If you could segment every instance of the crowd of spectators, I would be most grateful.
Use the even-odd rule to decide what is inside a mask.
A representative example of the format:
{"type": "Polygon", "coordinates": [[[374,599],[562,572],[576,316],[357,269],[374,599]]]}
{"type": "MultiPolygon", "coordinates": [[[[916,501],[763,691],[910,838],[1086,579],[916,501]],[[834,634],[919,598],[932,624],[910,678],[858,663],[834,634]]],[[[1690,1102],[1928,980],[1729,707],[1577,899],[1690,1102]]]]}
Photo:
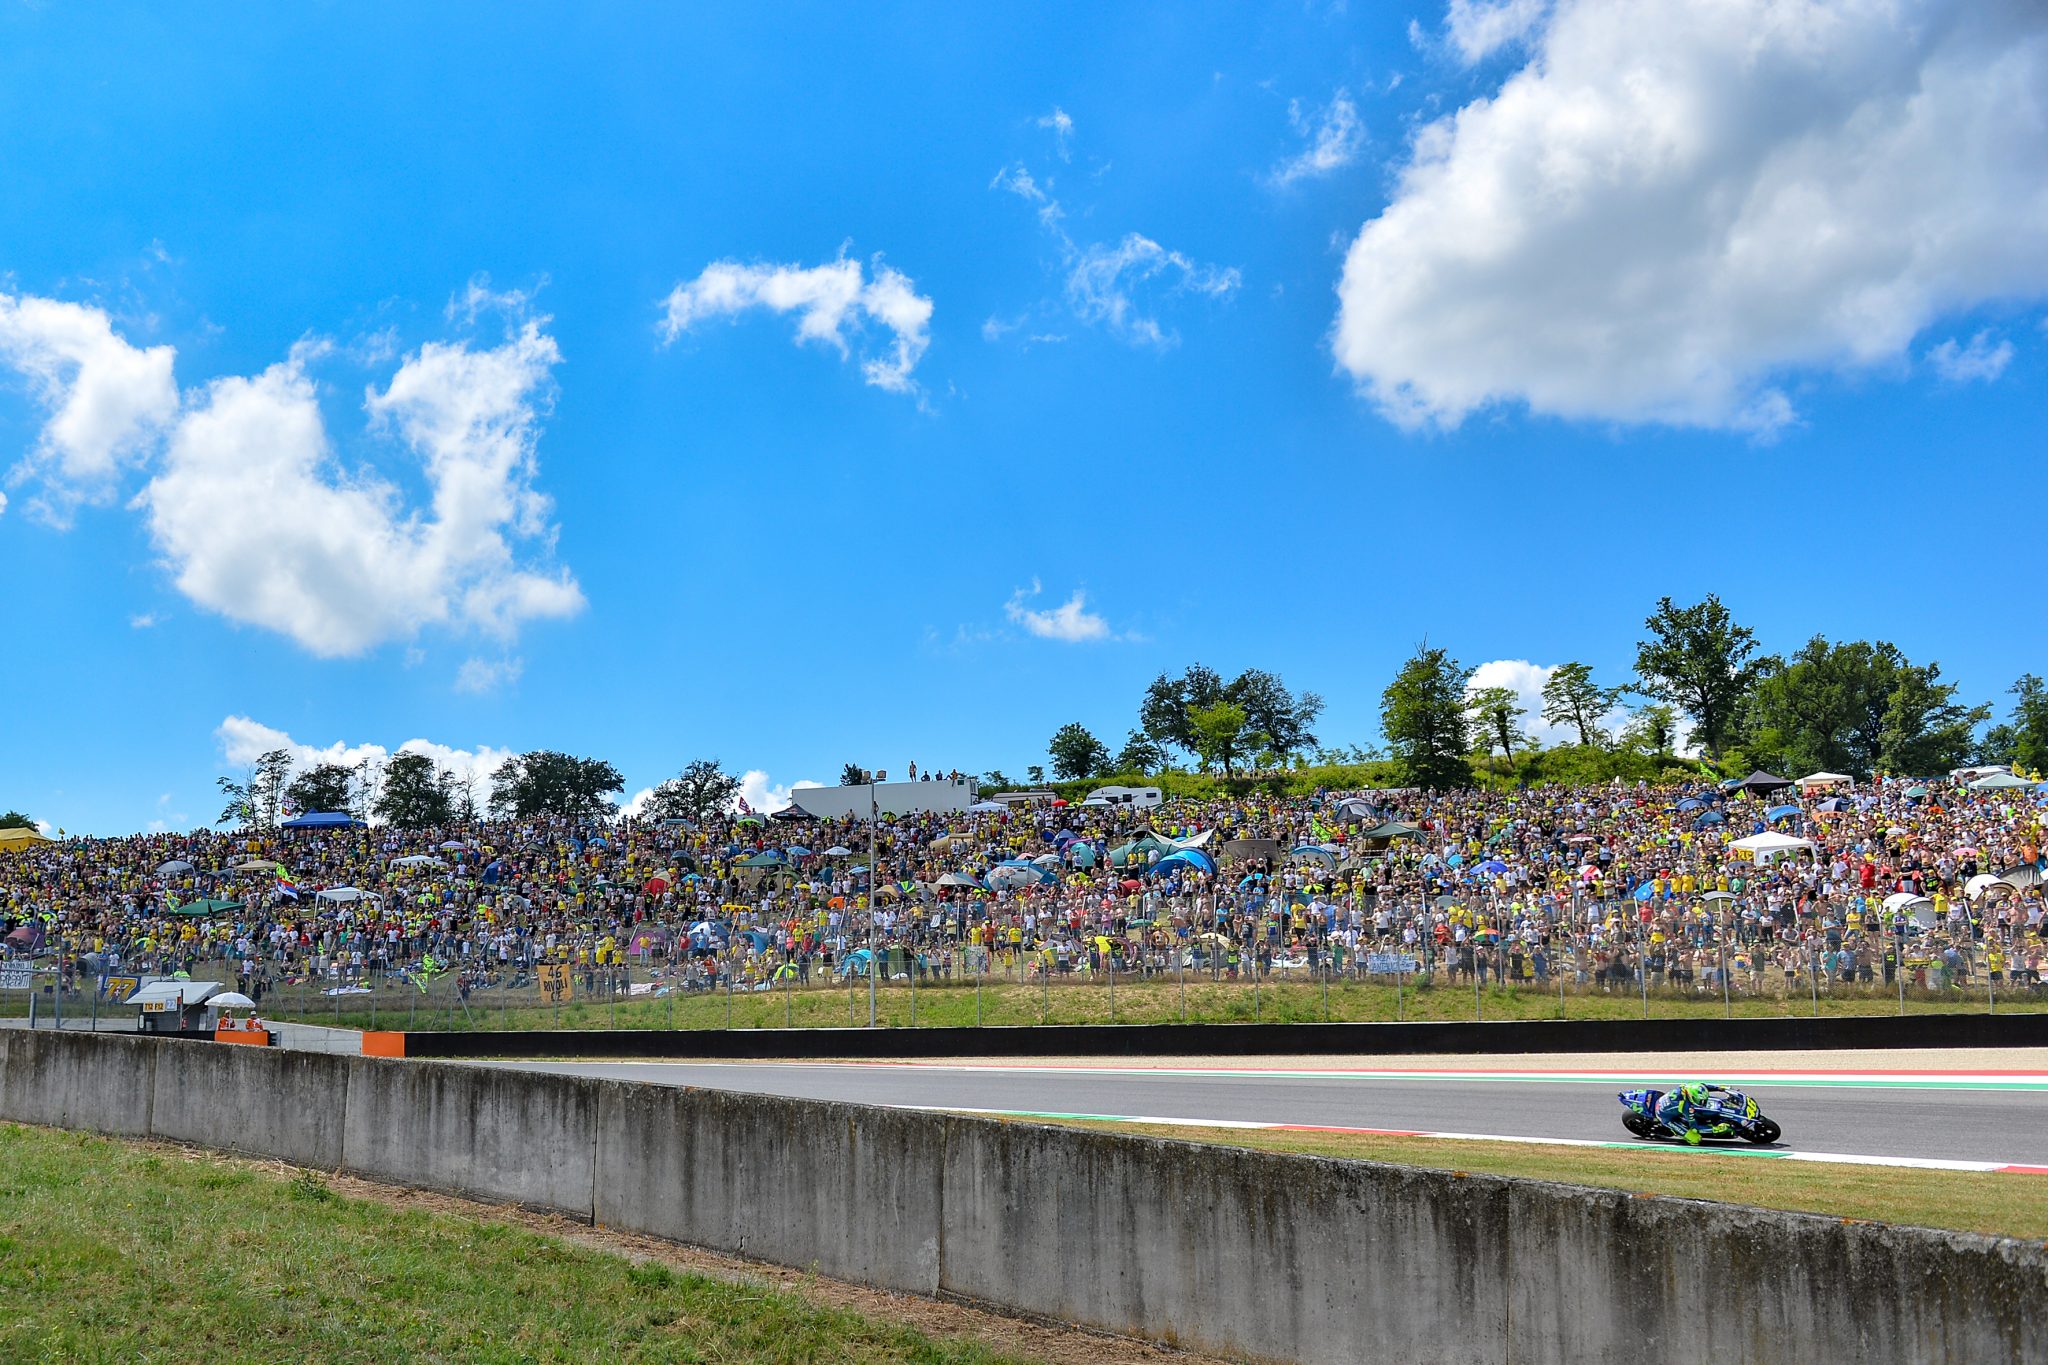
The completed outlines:
{"type": "Polygon", "coordinates": [[[2048,950],[2043,921],[2042,794],[2030,784],[1986,791],[1949,778],[1731,789],[1706,783],[1434,793],[1387,790],[1169,801],[1149,811],[1035,799],[997,808],[826,821],[736,811],[698,822],[481,820],[432,829],[247,830],[66,839],[0,854],[0,952],[56,968],[75,989],[106,975],[228,974],[256,999],[284,984],[340,993],[393,977],[538,993],[538,966],[562,962],[592,985],[646,993],[825,985],[875,969],[891,977],[1087,981],[1120,974],[1356,978],[1407,965],[1429,982],[1712,994],[1894,988],[2039,990],[2048,950]],[[1737,841],[1768,830],[1802,841],[1775,856],[1747,856],[1737,841]]]}

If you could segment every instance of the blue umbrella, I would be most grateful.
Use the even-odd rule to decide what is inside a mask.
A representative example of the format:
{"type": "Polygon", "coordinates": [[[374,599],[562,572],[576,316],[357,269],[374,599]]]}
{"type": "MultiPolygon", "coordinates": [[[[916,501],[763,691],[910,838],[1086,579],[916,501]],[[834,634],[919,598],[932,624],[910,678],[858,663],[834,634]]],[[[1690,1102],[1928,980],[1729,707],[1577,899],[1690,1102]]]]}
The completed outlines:
{"type": "Polygon", "coordinates": [[[1474,871],[1490,875],[1497,875],[1507,871],[1507,865],[1499,859],[1489,859],[1475,866],[1474,871]]]}
{"type": "Polygon", "coordinates": [[[1718,825],[1725,823],[1725,817],[1720,811],[1708,811],[1697,818],[1693,823],[1696,830],[1709,826],[1718,825]]]}
{"type": "Polygon", "coordinates": [[[1701,809],[1707,804],[1700,799],[1688,797],[1676,803],[1675,809],[1679,811],[1687,811],[1701,809]]]}
{"type": "Polygon", "coordinates": [[[1767,821],[1773,822],[1789,816],[1795,816],[1801,814],[1801,808],[1796,805],[1782,805],[1768,809],[1766,815],[1767,821]]]}

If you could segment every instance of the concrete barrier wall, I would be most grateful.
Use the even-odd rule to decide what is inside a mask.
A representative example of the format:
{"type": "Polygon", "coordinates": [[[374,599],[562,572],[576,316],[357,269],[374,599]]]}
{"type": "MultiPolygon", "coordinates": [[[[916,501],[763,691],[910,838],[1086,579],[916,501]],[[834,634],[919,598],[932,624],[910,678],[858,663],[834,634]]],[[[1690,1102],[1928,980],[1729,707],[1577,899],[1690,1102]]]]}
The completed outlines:
{"type": "Polygon", "coordinates": [[[1500,1178],[1253,1152],[1027,1124],[499,1070],[91,1035],[0,1032],[0,1118],[193,1143],[565,1212],[575,1217],[896,1289],[941,1294],[1212,1350],[1331,1365],[1372,1359],[1459,1362],[1702,1360],[2033,1361],[2048,1359],[2048,1250],[2036,1244],[1500,1178]]]}

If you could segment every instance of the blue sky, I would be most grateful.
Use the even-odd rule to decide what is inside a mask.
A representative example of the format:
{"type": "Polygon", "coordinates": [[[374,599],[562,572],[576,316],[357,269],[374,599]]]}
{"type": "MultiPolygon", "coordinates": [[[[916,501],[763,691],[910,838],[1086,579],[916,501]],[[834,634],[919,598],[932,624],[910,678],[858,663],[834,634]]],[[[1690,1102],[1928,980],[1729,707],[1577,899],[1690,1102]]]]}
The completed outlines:
{"type": "Polygon", "coordinates": [[[1148,679],[1191,662],[1270,669],[1327,697],[1326,741],[1372,742],[1384,683],[1423,636],[1526,687],[1569,658],[1620,682],[1655,598],[1716,592],[1777,651],[1811,635],[1888,638],[1990,700],[2039,657],[2026,504],[2039,472],[2048,381],[2048,18],[2026,3],[1732,4],[1717,20],[1673,0],[1459,0],[1443,5],[1077,6],[1006,17],[963,6],[717,8],[537,6],[9,7],[0,28],[0,572],[13,587],[0,800],[77,833],[205,823],[213,778],[283,736],[306,754],[423,741],[454,762],[543,745],[612,759],[635,792],[704,754],[751,773],[757,794],[859,763],[1022,771],[1069,719],[1119,742],[1148,679]]]}

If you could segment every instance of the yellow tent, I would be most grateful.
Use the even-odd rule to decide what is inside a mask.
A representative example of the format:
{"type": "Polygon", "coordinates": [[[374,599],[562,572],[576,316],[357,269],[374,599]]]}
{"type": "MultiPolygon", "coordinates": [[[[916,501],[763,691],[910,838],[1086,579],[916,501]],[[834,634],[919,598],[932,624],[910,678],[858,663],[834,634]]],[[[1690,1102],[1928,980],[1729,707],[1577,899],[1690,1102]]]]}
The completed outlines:
{"type": "Polygon", "coordinates": [[[54,842],[32,828],[0,828],[0,851],[11,851],[26,848],[35,845],[54,842]]]}

